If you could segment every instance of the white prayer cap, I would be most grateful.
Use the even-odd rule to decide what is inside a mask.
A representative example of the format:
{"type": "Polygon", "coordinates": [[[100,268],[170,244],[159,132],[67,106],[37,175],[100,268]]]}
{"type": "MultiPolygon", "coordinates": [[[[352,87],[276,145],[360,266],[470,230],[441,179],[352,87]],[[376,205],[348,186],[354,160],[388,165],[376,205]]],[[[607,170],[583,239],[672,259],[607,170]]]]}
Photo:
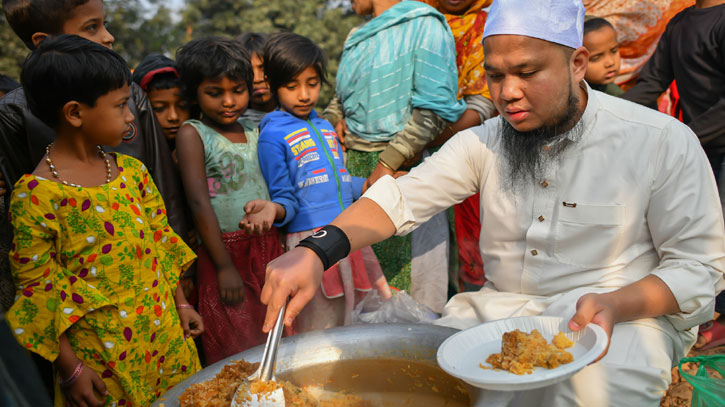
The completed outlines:
{"type": "Polygon", "coordinates": [[[484,28],[483,39],[489,36],[506,34],[527,36],[544,40],[576,49],[582,46],[583,40],[583,26],[585,15],[585,10],[582,0],[494,0],[489,12],[484,28]]]}

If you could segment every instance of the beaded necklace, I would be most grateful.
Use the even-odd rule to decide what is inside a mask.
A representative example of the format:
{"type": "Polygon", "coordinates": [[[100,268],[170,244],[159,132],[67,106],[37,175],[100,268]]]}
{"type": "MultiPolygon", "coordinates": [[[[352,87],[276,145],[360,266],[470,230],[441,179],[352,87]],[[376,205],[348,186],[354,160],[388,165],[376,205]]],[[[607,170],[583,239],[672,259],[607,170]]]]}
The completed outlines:
{"type": "MultiPolygon", "coordinates": [[[[75,187],[82,187],[81,185],[67,182],[67,181],[61,179],[57,170],[50,157],[50,150],[54,143],[50,143],[46,148],[46,161],[52,174],[58,181],[64,185],[75,187]]],[[[112,173],[110,161],[107,155],[101,146],[97,146],[98,150],[99,157],[104,160],[107,172],[106,183],[110,183],[112,173]]]]}

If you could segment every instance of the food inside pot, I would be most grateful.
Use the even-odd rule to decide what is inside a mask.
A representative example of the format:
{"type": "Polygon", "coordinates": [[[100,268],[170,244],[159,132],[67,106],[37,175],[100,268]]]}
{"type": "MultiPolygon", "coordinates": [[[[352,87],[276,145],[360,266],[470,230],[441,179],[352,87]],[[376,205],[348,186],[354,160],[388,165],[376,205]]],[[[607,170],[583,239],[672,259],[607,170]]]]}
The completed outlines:
{"type": "MultiPolygon", "coordinates": [[[[460,381],[448,375],[436,366],[427,362],[421,362],[399,359],[365,359],[361,360],[345,360],[302,368],[278,374],[278,380],[284,390],[287,407],[372,407],[427,406],[467,407],[469,403],[468,393],[460,381]]],[[[257,364],[250,364],[244,361],[238,361],[228,365],[212,380],[192,385],[179,397],[180,407],[228,407],[239,383],[256,369],[257,364]]]]}

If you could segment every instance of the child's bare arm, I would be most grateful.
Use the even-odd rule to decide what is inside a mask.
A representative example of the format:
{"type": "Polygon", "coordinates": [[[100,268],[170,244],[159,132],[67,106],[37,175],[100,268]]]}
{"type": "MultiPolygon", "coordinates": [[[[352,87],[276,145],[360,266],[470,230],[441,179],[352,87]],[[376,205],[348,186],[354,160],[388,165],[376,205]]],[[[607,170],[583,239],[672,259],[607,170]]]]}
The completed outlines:
{"type": "Polygon", "coordinates": [[[175,290],[175,300],[178,313],[184,333],[185,338],[191,337],[196,338],[204,332],[204,326],[202,318],[188,302],[184,293],[182,285],[180,283],[175,290]]]}
{"type": "Polygon", "coordinates": [[[60,350],[59,355],[55,362],[56,368],[58,369],[61,381],[61,388],[66,398],[68,405],[79,406],[101,406],[105,405],[105,397],[108,393],[104,383],[95,371],[83,365],[76,356],[65,333],[62,333],[59,339],[60,350]],[[64,385],[63,382],[71,382],[64,385]]]}
{"type": "Polygon", "coordinates": [[[196,227],[216,269],[221,300],[227,303],[240,303],[244,297],[244,289],[242,280],[227,251],[221,237],[222,235],[217,218],[211,206],[204,161],[204,146],[198,133],[192,125],[185,125],[178,131],[176,149],[180,165],[180,171],[188,203],[192,213],[196,227]]]}

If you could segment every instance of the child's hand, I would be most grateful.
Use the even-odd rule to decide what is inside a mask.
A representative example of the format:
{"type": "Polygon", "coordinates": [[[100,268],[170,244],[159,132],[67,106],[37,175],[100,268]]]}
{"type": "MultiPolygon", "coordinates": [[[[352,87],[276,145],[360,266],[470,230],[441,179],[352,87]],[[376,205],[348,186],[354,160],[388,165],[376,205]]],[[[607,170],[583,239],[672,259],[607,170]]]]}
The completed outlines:
{"type": "Polygon", "coordinates": [[[183,330],[185,339],[189,337],[196,338],[204,332],[204,326],[202,317],[192,308],[183,307],[178,309],[178,312],[183,330]]]}
{"type": "Polygon", "coordinates": [[[249,234],[260,235],[269,231],[273,224],[277,215],[277,207],[273,202],[257,199],[247,203],[244,208],[246,214],[240,222],[239,227],[249,234]]]}
{"type": "Polygon", "coordinates": [[[217,271],[217,277],[221,301],[228,304],[236,304],[242,302],[245,295],[243,282],[237,269],[233,265],[231,266],[222,268],[217,271]]]}
{"type": "MultiPolygon", "coordinates": [[[[79,377],[68,387],[61,388],[66,398],[66,406],[75,407],[99,407],[105,405],[105,397],[108,393],[105,384],[95,371],[84,365],[79,377]],[[97,394],[101,395],[100,399],[97,394]]],[[[61,368],[60,373],[62,378],[66,378],[71,376],[73,371],[64,373],[61,368]]]]}

